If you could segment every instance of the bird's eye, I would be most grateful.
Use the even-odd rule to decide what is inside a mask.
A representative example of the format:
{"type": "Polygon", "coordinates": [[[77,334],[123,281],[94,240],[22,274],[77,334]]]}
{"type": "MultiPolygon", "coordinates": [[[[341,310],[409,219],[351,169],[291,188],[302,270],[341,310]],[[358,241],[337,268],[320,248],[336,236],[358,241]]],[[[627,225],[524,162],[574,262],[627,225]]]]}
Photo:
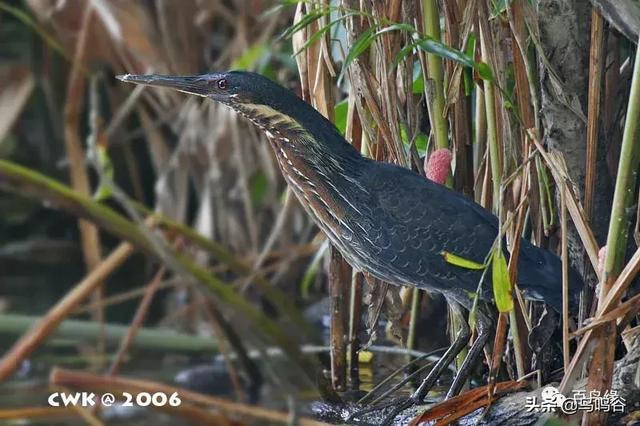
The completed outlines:
{"type": "Polygon", "coordinates": [[[226,79],[220,79],[222,80],[218,80],[217,85],[219,89],[223,90],[227,89],[228,86],[227,81],[226,79]]]}

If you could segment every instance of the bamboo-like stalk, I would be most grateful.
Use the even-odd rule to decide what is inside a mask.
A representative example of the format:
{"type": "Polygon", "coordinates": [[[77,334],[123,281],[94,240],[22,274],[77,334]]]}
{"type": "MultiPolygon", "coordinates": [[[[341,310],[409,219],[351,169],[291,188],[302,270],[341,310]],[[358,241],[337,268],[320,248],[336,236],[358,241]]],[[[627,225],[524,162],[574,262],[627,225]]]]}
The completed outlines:
{"type": "MultiPolygon", "coordinates": [[[[136,338],[132,343],[133,348],[160,352],[211,353],[217,351],[217,344],[212,339],[178,333],[172,330],[160,328],[139,328],[136,338]]],[[[90,321],[70,319],[64,319],[48,339],[60,339],[75,342],[84,342],[95,343],[100,327],[97,323],[90,321]]],[[[4,335],[21,335],[33,327],[42,318],[34,316],[17,314],[1,314],[0,319],[0,333],[4,335]]],[[[106,344],[113,345],[122,340],[126,334],[129,327],[124,325],[110,324],[106,323],[105,328],[106,344]]],[[[48,344],[49,340],[43,343],[48,344]]]]}
{"type": "MultiPolygon", "coordinates": [[[[444,114],[445,108],[444,85],[444,74],[442,60],[439,56],[429,53],[426,54],[427,62],[427,75],[432,84],[433,91],[430,101],[430,112],[436,145],[437,148],[449,148],[448,129],[448,123],[444,114]]],[[[436,40],[441,41],[440,18],[437,0],[422,0],[424,31],[426,35],[431,37],[436,40]]]]}
{"type": "MultiPolygon", "coordinates": [[[[444,69],[441,57],[427,52],[426,57],[427,64],[426,75],[428,79],[426,85],[428,96],[428,109],[436,148],[450,148],[448,121],[444,111],[446,105],[444,83],[444,69]]],[[[442,39],[441,34],[439,9],[437,0],[422,0],[423,25],[425,34],[438,41],[442,39]]],[[[418,289],[414,288],[412,292],[410,334],[412,345],[418,306],[419,296],[418,289]]],[[[457,316],[450,313],[449,317],[450,321],[451,336],[456,336],[461,327],[457,316]]],[[[466,356],[466,348],[456,357],[456,364],[460,367],[466,356]]],[[[452,187],[453,181],[450,170],[446,183],[447,187],[452,187]]],[[[428,155],[425,159],[425,166],[428,159],[428,155]]]]}
{"type": "MultiPolygon", "coordinates": [[[[631,201],[637,179],[638,160],[639,156],[638,147],[638,132],[640,120],[640,43],[636,54],[628,107],[626,117],[613,201],[612,210],[607,239],[607,253],[605,258],[603,275],[600,284],[600,290],[598,308],[602,309],[608,293],[620,272],[624,258],[628,235],[629,219],[626,209],[631,201]]],[[[615,322],[603,327],[596,333],[599,341],[590,364],[590,370],[588,384],[589,390],[603,392],[611,388],[614,362],[616,333],[615,332],[615,322]]],[[[607,417],[605,412],[592,412],[585,415],[583,424],[603,424],[607,417]]]]}
{"type": "MultiPolygon", "coordinates": [[[[514,356],[516,363],[516,368],[519,379],[524,377],[527,371],[525,361],[528,357],[527,346],[522,336],[525,336],[528,329],[525,323],[523,310],[520,303],[515,303],[514,309],[509,312],[509,319],[512,332],[514,351],[514,356]]],[[[516,223],[512,234],[513,238],[512,248],[508,266],[509,277],[512,284],[517,282],[517,261],[519,256],[521,241],[520,235],[521,235],[525,220],[526,203],[529,180],[526,172],[527,168],[523,167],[522,173],[523,177],[520,198],[519,208],[516,212],[516,223]]],[[[520,299],[518,292],[515,297],[520,299]]]]}
{"type": "MultiPolygon", "coordinates": [[[[491,175],[493,194],[493,207],[494,212],[499,212],[499,202],[501,189],[502,173],[500,147],[498,143],[496,110],[495,99],[495,90],[493,81],[488,79],[483,81],[483,88],[487,121],[486,136],[489,152],[489,159],[491,170],[491,175]]],[[[489,35],[488,21],[484,21],[481,17],[479,21],[481,53],[482,60],[487,63],[492,63],[489,53],[491,46],[489,35]]]]}
{"type": "Polygon", "coordinates": [[[482,198],[482,192],[483,180],[481,174],[483,174],[483,156],[486,151],[487,135],[487,128],[486,105],[484,101],[484,93],[481,84],[475,84],[474,116],[473,120],[475,125],[474,129],[473,146],[473,164],[474,186],[474,197],[475,201],[484,206],[482,198]]]}
{"type": "MultiPolygon", "coordinates": [[[[498,129],[508,125],[508,120],[498,108],[502,105],[496,97],[496,87],[498,83],[486,78],[484,82],[484,102],[486,110],[488,161],[491,169],[493,212],[500,217],[501,228],[505,226],[503,221],[509,204],[523,205],[524,197],[522,196],[529,188],[526,172],[523,168],[519,200],[516,193],[514,199],[506,198],[511,192],[509,183],[503,181],[502,177],[507,147],[502,145],[503,140],[508,141],[509,137],[502,137],[498,129]]],[[[517,40],[524,32],[524,24],[519,13],[518,5],[513,5],[515,12],[510,15],[511,35],[515,39],[512,45],[517,90],[522,96],[518,97],[518,104],[522,109],[526,127],[535,127],[529,93],[530,83],[528,76],[525,55],[521,53],[517,40]]],[[[497,53],[497,45],[492,35],[486,2],[481,2],[478,9],[478,26],[481,57],[483,62],[489,64],[494,72],[494,78],[497,78],[498,66],[504,66],[497,53]]],[[[526,373],[525,365],[526,349],[519,325],[518,314],[516,305],[508,314],[509,326],[513,340],[518,377],[523,377],[526,373]]],[[[507,330],[503,324],[507,316],[501,313],[495,338],[494,351],[491,380],[489,388],[492,392],[496,373],[499,368],[507,330]]],[[[519,242],[524,213],[520,211],[517,215],[518,219],[513,234],[514,243],[509,268],[509,276],[512,283],[516,282],[517,260],[519,252],[519,242]]],[[[523,156],[528,152],[527,145],[526,132],[521,131],[523,156]]]]}

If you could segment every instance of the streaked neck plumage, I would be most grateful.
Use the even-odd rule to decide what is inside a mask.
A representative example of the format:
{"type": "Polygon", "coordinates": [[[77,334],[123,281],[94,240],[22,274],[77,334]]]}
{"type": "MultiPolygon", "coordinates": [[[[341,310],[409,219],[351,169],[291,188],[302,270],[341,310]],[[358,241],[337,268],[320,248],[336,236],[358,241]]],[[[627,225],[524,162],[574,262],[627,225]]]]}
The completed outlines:
{"type": "Polygon", "coordinates": [[[351,199],[354,194],[368,192],[360,185],[360,175],[367,160],[343,138],[333,124],[309,105],[284,88],[282,95],[271,105],[234,102],[233,98],[226,104],[257,125],[267,136],[274,150],[280,167],[287,182],[304,207],[318,225],[335,245],[345,252],[344,241],[335,234],[340,229],[344,231],[349,229],[347,223],[356,218],[359,213],[351,199]]]}
{"type": "Polygon", "coordinates": [[[233,98],[226,104],[251,121],[266,134],[276,153],[285,174],[292,172],[286,168],[291,166],[290,162],[300,161],[322,173],[328,175],[335,172],[344,172],[352,169],[365,160],[340,134],[333,124],[312,107],[289,91],[283,89],[282,94],[269,104],[265,103],[253,103],[239,102],[233,98]]]}

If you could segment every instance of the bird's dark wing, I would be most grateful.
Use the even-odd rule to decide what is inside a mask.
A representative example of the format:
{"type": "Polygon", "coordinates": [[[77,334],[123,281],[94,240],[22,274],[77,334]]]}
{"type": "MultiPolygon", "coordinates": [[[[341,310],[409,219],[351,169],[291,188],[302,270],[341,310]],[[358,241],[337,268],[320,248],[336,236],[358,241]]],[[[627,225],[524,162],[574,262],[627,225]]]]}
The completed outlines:
{"type": "MultiPolygon", "coordinates": [[[[475,292],[482,277],[482,272],[451,264],[444,259],[442,253],[446,252],[479,263],[485,262],[498,233],[498,218],[466,197],[443,186],[430,181],[406,169],[388,164],[370,162],[361,177],[361,182],[370,195],[364,204],[361,199],[360,205],[366,205],[369,210],[360,221],[367,232],[355,242],[363,253],[373,253],[376,259],[369,259],[368,264],[376,266],[379,278],[400,284],[405,283],[435,290],[453,296],[461,303],[469,302],[467,292],[475,292]]],[[[562,265],[558,256],[523,239],[518,260],[518,285],[528,299],[544,301],[560,312],[562,297],[562,265]]],[[[584,284],[576,271],[570,268],[569,279],[570,300],[575,300],[584,284]]],[[[483,282],[481,297],[489,299],[492,293],[490,279],[483,282]]],[[[504,254],[509,256],[504,243],[504,254]]]]}
{"type": "Polygon", "coordinates": [[[443,251],[479,263],[484,263],[498,232],[498,219],[483,208],[459,194],[403,168],[389,164],[370,162],[361,177],[361,182],[371,195],[368,205],[371,214],[365,214],[373,223],[367,223],[369,241],[360,241],[361,244],[372,244],[380,263],[388,273],[396,275],[396,282],[403,282],[440,291],[456,288],[472,292],[476,291],[482,273],[448,263],[443,259],[443,251]]]}

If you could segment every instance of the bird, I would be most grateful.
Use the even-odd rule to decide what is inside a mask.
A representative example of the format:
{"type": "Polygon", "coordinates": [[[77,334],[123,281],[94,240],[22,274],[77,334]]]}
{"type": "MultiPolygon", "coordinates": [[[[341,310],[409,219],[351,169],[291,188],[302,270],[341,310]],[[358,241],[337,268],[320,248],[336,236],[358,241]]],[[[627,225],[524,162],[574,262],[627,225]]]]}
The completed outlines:
{"type": "MultiPolygon", "coordinates": [[[[472,200],[407,168],[365,157],[347,141],[330,121],[291,91],[260,74],[246,71],[229,71],[190,76],[150,75],[122,75],[116,77],[125,82],[167,88],[213,100],[231,108],[261,129],[269,141],[286,182],[311,218],[353,268],[390,284],[415,287],[443,295],[463,325],[455,340],[410,398],[395,407],[393,417],[405,408],[422,401],[439,376],[468,343],[471,334],[462,311],[472,309],[474,297],[491,302],[492,296],[491,283],[480,285],[484,271],[456,265],[446,260],[446,253],[484,265],[496,241],[499,231],[499,221],[496,216],[472,200]]],[[[516,283],[526,299],[544,302],[557,312],[562,312],[562,265],[560,257],[523,239],[520,243],[516,283]]],[[[477,319],[478,334],[446,396],[452,396],[460,391],[473,364],[479,356],[490,335],[491,319],[480,314],[477,319]]],[[[569,297],[575,301],[583,285],[580,276],[570,267],[569,274],[569,297]]],[[[508,258],[507,244],[501,244],[504,254],[508,258]]]]}

